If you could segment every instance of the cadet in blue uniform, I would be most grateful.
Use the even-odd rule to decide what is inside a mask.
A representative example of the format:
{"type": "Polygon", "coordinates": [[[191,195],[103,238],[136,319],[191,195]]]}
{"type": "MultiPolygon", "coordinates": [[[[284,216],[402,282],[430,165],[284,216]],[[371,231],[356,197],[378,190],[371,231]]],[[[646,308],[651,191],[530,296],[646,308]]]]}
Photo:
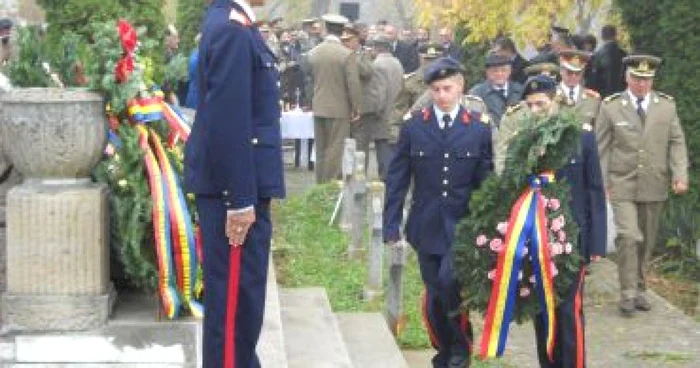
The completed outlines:
{"type": "MultiPolygon", "coordinates": [[[[579,251],[585,260],[580,269],[578,282],[573,283],[567,296],[556,308],[556,323],[554,361],[550,363],[546,351],[546,337],[544,333],[544,322],[541,315],[535,318],[535,325],[539,361],[542,367],[585,367],[584,318],[582,306],[585,269],[585,264],[599,259],[606,254],[607,220],[604,188],[596,141],[590,124],[586,123],[583,127],[580,152],[572,157],[569,164],[557,171],[556,176],[557,181],[565,181],[570,185],[571,197],[570,207],[580,230],[579,237],[579,251]]],[[[532,113],[544,116],[556,113],[559,107],[555,101],[557,82],[544,74],[529,78],[524,89],[525,103],[532,113]]]]}
{"type": "MultiPolygon", "coordinates": [[[[271,232],[269,207],[271,198],[282,198],[285,194],[281,150],[278,74],[275,57],[265,44],[255,24],[254,12],[244,0],[213,0],[205,17],[199,49],[199,108],[185,152],[185,184],[188,191],[195,194],[203,241],[205,297],[203,368],[252,368],[261,366],[255,351],[262,325],[271,232]]],[[[263,1],[255,0],[251,5],[262,5],[263,1]]]]}
{"type": "Polygon", "coordinates": [[[482,123],[479,113],[465,110],[459,103],[464,87],[464,79],[461,66],[455,59],[441,58],[426,68],[424,79],[431,91],[434,104],[427,108],[413,112],[402,127],[396,146],[396,153],[389,167],[386,183],[386,203],[384,211],[384,241],[392,244],[400,240],[404,200],[411,182],[413,186],[412,203],[405,230],[407,240],[417,252],[421,273],[426,289],[424,304],[424,315],[433,346],[439,351],[433,359],[433,367],[468,367],[470,362],[472,339],[472,330],[467,316],[456,313],[460,303],[459,289],[452,271],[455,226],[460,219],[467,215],[471,192],[476,189],[492,168],[491,128],[482,123]]]}

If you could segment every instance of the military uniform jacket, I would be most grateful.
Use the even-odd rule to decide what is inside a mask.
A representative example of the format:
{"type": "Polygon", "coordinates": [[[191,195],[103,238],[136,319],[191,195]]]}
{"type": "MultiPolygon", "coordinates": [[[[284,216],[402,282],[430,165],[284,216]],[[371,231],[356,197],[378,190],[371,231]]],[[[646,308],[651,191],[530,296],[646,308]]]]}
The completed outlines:
{"type": "Polygon", "coordinates": [[[468,206],[471,194],[480,184],[491,170],[491,138],[490,127],[474,119],[474,115],[461,107],[451,128],[444,132],[440,129],[433,108],[426,108],[412,114],[401,130],[394,157],[389,167],[386,182],[386,186],[383,233],[385,241],[394,241],[400,239],[400,226],[402,221],[404,200],[409,187],[413,183],[412,202],[405,229],[406,240],[419,252],[426,254],[444,254],[450,250],[453,242],[456,223],[468,213],[468,206]]]}
{"type": "Polygon", "coordinates": [[[684,134],[677,113],[675,103],[671,97],[652,90],[644,123],[636,111],[636,102],[631,100],[628,92],[612,95],[604,100],[595,128],[606,187],[612,200],[623,201],[662,201],[667,199],[671,180],[688,180],[688,158],[684,134]]]}
{"type": "Polygon", "coordinates": [[[500,91],[496,90],[492,84],[487,81],[474,86],[469,92],[469,94],[479,96],[485,103],[488,108],[490,114],[493,119],[496,126],[499,126],[500,121],[508,106],[516,104],[522,99],[523,87],[521,84],[513,82],[509,82],[507,86],[507,97],[503,95],[500,91]]]}
{"type": "Polygon", "coordinates": [[[579,89],[579,94],[575,96],[576,102],[572,104],[568,97],[566,95],[560,84],[557,90],[557,98],[562,106],[573,107],[578,116],[581,118],[583,124],[590,124],[591,127],[595,125],[596,118],[600,109],[601,99],[598,93],[590,89],[585,89],[582,85],[579,89]]]}
{"type": "Polygon", "coordinates": [[[255,204],[258,198],[284,197],[285,193],[281,150],[279,94],[278,82],[279,78],[275,57],[266,45],[259,32],[239,5],[229,0],[214,0],[205,17],[199,49],[199,107],[185,151],[185,174],[184,184],[187,190],[196,194],[221,195],[227,208],[244,208],[255,204]]]}
{"type": "Polygon", "coordinates": [[[404,75],[404,80],[402,89],[397,97],[394,107],[394,111],[390,119],[391,120],[390,133],[390,141],[393,143],[397,141],[399,134],[399,132],[404,123],[404,116],[411,111],[411,107],[423,93],[426,89],[423,79],[423,74],[424,70],[422,66],[418,70],[404,75]]]}
{"type": "Polygon", "coordinates": [[[328,36],[323,42],[310,51],[309,59],[314,86],[313,95],[313,111],[315,116],[338,119],[349,119],[354,111],[360,113],[362,101],[362,93],[356,56],[354,52],[342,45],[339,39],[334,36],[328,36]]]}

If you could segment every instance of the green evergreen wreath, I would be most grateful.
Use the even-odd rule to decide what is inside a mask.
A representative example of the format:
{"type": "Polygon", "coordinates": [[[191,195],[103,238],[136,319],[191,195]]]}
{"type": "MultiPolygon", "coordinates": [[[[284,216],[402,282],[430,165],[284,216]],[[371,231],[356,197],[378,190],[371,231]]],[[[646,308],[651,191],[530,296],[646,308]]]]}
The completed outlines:
{"type": "MultiPolygon", "coordinates": [[[[455,239],[455,273],[462,286],[462,309],[485,313],[488,308],[498,253],[504,251],[504,239],[511,208],[528,184],[529,177],[548,171],[555,172],[566,165],[580,146],[581,123],[571,112],[563,111],[544,118],[529,114],[524,114],[518,122],[519,132],[511,138],[506,159],[506,167],[502,176],[491,175],[481,185],[479,189],[472,193],[469,215],[458,224],[455,239]]],[[[546,216],[550,242],[548,246],[556,270],[554,280],[557,304],[562,300],[572,282],[577,280],[581,259],[578,250],[578,228],[569,207],[570,189],[566,182],[553,182],[540,190],[546,198],[546,216]]],[[[522,274],[518,282],[518,295],[514,308],[513,319],[519,323],[525,322],[541,311],[541,307],[535,292],[532,264],[527,256],[523,259],[522,274]]]]}

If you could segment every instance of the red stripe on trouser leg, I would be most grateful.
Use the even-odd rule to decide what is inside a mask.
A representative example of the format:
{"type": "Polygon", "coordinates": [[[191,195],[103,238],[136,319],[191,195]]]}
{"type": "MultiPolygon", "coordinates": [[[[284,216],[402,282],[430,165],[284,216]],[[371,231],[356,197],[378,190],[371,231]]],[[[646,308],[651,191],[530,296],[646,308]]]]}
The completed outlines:
{"type": "Polygon", "coordinates": [[[235,341],[236,315],[238,303],[238,298],[240,275],[240,267],[242,247],[238,246],[230,248],[229,274],[225,325],[224,354],[224,368],[235,368],[235,341]]]}
{"type": "Polygon", "coordinates": [[[585,353],[584,334],[582,316],[582,287],[585,275],[585,267],[582,267],[580,272],[578,285],[575,298],[574,312],[576,335],[576,368],[584,368],[585,353]]]}
{"type": "Polygon", "coordinates": [[[469,317],[468,313],[462,313],[460,321],[460,327],[462,334],[464,338],[467,343],[467,347],[470,354],[470,356],[473,351],[473,340],[471,334],[469,333],[470,325],[469,317]]]}
{"type": "Polygon", "coordinates": [[[428,334],[431,344],[434,349],[439,350],[439,343],[437,337],[436,337],[428,316],[428,298],[427,291],[425,288],[423,292],[422,303],[422,314],[425,326],[426,326],[428,334]]]}

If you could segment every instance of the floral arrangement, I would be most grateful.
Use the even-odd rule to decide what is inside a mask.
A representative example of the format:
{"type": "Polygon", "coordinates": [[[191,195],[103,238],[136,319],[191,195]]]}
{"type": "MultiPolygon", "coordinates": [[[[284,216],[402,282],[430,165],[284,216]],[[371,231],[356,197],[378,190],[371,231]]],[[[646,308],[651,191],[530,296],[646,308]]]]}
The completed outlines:
{"type": "Polygon", "coordinates": [[[519,120],[520,131],[510,140],[504,173],[500,177],[493,175],[487,178],[472,195],[469,215],[458,224],[455,240],[455,272],[462,286],[463,309],[482,312],[487,317],[482,340],[482,357],[502,355],[506,339],[508,325],[512,319],[522,324],[541,312],[548,318],[552,327],[555,307],[565,296],[571,284],[577,280],[581,259],[578,250],[578,228],[569,207],[569,184],[555,180],[554,172],[567,164],[580,145],[581,123],[568,111],[548,117],[538,117],[527,113],[519,120]]]}

